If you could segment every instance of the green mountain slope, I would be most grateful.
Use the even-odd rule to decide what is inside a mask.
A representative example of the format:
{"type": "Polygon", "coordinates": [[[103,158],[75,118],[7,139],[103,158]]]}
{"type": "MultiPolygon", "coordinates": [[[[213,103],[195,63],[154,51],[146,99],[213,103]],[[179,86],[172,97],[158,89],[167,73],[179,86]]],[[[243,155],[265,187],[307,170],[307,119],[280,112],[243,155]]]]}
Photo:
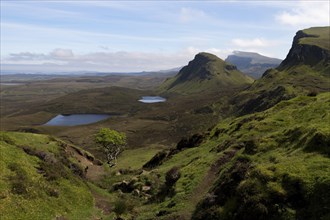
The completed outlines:
{"type": "MultiPolygon", "coordinates": [[[[150,173],[164,177],[174,168],[179,169],[180,175],[173,188],[161,195],[162,188],[152,183],[153,196],[159,199],[149,201],[138,209],[138,219],[190,219],[192,214],[192,219],[309,219],[329,219],[330,187],[330,130],[329,125],[330,93],[324,93],[314,97],[300,96],[288,101],[284,101],[265,111],[236,118],[224,120],[207,134],[192,137],[178,144],[175,150],[165,153],[158,153],[156,157],[148,163],[147,167],[153,167],[150,173]]],[[[158,185],[167,181],[160,179],[158,185]]]]}
{"type": "Polygon", "coordinates": [[[206,53],[198,53],[195,57],[187,66],[183,67],[180,71],[176,76],[171,78],[166,81],[160,86],[160,90],[164,92],[174,92],[187,94],[191,93],[195,93],[203,91],[211,91],[224,90],[229,87],[231,88],[240,86],[247,85],[253,82],[254,80],[238,71],[236,67],[225,62],[216,56],[212,54],[206,53]]]}
{"type": "Polygon", "coordinates": [[[263,74],[262,78],[254,82],[249,88],[242,92],[232,100],[232,104],[236,105],[238,114],[241,115],[258,111],[262,111],[274,105],[282,100],[287,100],[301,94],[309,94],[327,91],[330,89],[330,51],[329,49],[330,35],[325,33],[330,33],[330,27],[318,27],[314,28],[311,28],[297,32],[290,50],[285,60],[281,63],[279,67],[275,69],[270,69],[263,74]]]}
{"type": "Polygon", "coordinates": [[[261,113],[249,115],[232,120],[228,120],[221,123],[211,132],[210,140],[218,142],[217,151],[227,151],[237,149],[238,155],[229,165],[220,167],[217,180],[209,192],[210,193],[198,206],[193,219],[212,219],[211,216],[215,216],[219,219],[329,219],[330,189],[330,129],[329,125],[330,119],[330,93],[324,93],[314,97],[301,96],[289,101],[282,102],[270,109],[261,113]]]}
{"type": "Polygon", "coordinates": [[[8,132],[0,132],[0,153],[1,157],[0,164],[1,175],[0,180],[0,211],[2,220],[9,219],[52,219],[61,217],[67,219],[90,219],[94,212],[94,203],[92,195],[84,180],[84,171],[76,160],[66,152],[65,144],[57,140],[44,135],[8,132]]]}

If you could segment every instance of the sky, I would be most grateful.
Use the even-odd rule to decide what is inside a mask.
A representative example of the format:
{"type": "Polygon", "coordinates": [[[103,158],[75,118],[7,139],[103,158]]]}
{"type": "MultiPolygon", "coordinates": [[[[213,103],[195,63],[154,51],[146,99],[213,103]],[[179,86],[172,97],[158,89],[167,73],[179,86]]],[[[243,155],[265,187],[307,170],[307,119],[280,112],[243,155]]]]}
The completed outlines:
{"type": "Polygon", "coordinates": [[[235,50],[257,52],[264,55],[281,59],[285,58],[291,46],[293,37],[298,30],[316,26],[329,26],[330,22],[329,0],[317,1],[144,1],[63,1],[25,1],[1,0],[1,71],[34,72],[98,71],[103,72],[128,72],[164,70],[186,65],[199,52],[210,52],[224,59],[235,50]]]}

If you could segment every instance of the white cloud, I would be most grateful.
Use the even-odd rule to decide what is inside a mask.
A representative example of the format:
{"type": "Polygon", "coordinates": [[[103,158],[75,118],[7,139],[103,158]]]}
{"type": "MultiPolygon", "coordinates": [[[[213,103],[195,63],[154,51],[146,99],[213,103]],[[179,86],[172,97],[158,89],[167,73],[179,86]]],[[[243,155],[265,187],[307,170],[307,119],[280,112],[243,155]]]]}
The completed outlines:
{"type": "Polygon", "coordinates": [[[158,52],[149,53],[145,52],[130,52],[126,51],[108,52],[98,52],[82,54],[76,54],[71,50],[58,48],[47,54],[26,52],[20,53],[13,53],[8,57],[2,60],[2,64],[9,65],[11,64],[12,69],[15,64],[17,68],[21,68],[24,65],[28,65],[29,69],[33,68],[39,71],[51,72],[76,71],[92,71],[115,72],[154,71],[168,69],[185,65],[199,52],[207,52],[212,53],[224,59],[231,53],[232,49],[224,49],[212,48],[204,49],[192,47],[189,47],[178,51],[170,53],[158,52]]]}
{"type": "Polygon", "coordinates": [[[58,48],[54,50],[50,53],[50,56],[56,59],[69,59],[74,57],[74,55],[72,51],[73,50],[67,49],[62,49],[58,48]]]}
{"type": "Polygon", "coordinates": [[[276,20],[283,24],[289,25],[298,28],[305,28],[308,26],[315,26],[330,25],[330,18],[329,1],[300,1],[290,10],[283,11],[276,15],[276,20]]]}
{"type": "Polygon", "coordinates": [[[272,44],[270,42],[266,40],[261,38],[247,39],[235,38],[237,39],[232,39],[231,43],[235,46],[240,47],[246,48],[253,47],[266,47],[272,44]]]}

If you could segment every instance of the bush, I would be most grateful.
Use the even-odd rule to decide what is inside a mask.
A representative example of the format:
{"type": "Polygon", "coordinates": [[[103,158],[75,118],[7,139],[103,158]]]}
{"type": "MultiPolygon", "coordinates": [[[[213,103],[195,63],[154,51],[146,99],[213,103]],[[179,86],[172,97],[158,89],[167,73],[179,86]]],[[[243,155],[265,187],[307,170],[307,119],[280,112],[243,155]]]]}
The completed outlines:
{"type": "Polygon", "coordinates": [[[120,198],[115,201],[113,211],[117,214],[115,215],[119,216],[121,215],[132,211],[134,207],[134,203],[131,201],[124,198],[120,198]]]}
{"type": "Polygon", "coordinates": [[[314,97],[318,95],[318,92],[314,90],[310,91],[307,93],[307,96],[314,97]]]}
{"type": "Polygon", "coordinates": [[[19,164],[15,163],[12,163],[8,165],[8,167],[11,171],[15,172],[15,175],[8,178],[11,184],[11,192],[15,194],[24,195],[28,193],[28,188],[31,184],[31,183],[25,170],[22,169],[19,164]]]}
{"type": "Polygon", "coordinates": [[[13,145],[15,144],[14,140],[8,135],[4,133],[0,133],[0,141],[2,141],[8,144],[13,145]]]}
{"type": "Polygon", "coordinates": [[[176,182],[181,176],[181,175],[180,171],[178,167],[174,167],[172,168],[167,172],[165,177],[166,181],[165,185],[166,184],[168,186],[173,186],[176,182]]]}

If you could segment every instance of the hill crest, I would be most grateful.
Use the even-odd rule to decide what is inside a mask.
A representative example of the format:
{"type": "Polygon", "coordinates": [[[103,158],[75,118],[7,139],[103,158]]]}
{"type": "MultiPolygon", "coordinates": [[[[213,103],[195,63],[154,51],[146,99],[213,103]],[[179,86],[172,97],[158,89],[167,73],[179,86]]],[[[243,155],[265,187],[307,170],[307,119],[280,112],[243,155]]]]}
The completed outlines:
{"type": "Polygon", "coordinates": [[[227,63],[215,55],[209,53],[201,52],[196,55],[187,65],[183,67],[177,75],[169,79],[163,83],[160,87],[162,91],[167,92],[192,93],[207,90],[212,91],[220,89],[224,89],[227,87],[235,87],[244,85],[252,83],[253,79],[245,75],[238,70],[234,65],[227,63]]]}

